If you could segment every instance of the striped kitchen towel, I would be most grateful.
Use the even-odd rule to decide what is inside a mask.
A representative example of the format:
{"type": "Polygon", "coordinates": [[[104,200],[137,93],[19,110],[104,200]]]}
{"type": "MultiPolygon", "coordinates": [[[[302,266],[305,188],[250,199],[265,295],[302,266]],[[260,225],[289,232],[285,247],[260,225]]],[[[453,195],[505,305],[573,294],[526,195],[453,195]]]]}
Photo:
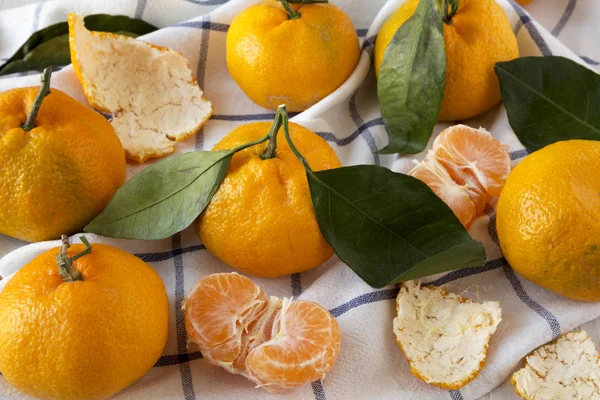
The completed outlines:
{"type": "MultiPolygon", "coordinates": [[[[480,267],[452,272],[428,279],[434,284],[478,294],[481,300],[498,300],[502,306],[503,319],[491,343],[487,365],[477,379],[460,390],[448,391],[424,384],[410,374],[407,361],[397,347],[392,329],[397,289],[392,287],[376,290],[365,284],[335,256],[316,270],[277,279],[255,279],[269,294],[316,301],[328,309],[338,320],[343,336],[340,358],[326,379],[278,396],[253,388],[251,382],[205,363],[197,349],[188,347],[181,301],[198,279],[209,274],[232,270],[209,254],[190,228],[168,240],[150,242],[118,240],[88,235],[90,241],[111,244],[135,254],[153,266],[164,280],[169,293],[171,316],[170,338],[164,353],[150,373],[116,397],[124,399],[237,399],[246,398],[269,399],[477,399],[504,381],[529,351],[567,331],[600,315],[600,305],[568,301],[517,276],[506,263],[497,245],[494,212],[490,210],[488,215],[477,220],[471,230],[472,236],[485,244],[489,261],[480,267]]],[[[198,82],[214,105],[215,115],[195,137],[179,145],[178,152],[208,149],[235,127],[248,122],[272,120],[274,114],[253,104],[233,82],[226,68],[224,48],[227,29],[234,16],[256,0],[116,0],[108,7],[104,1],[57,0],[0,12],[0,56],[6,58],[35,30],[66,18],[68,12],[75,11],[84,14],[103,12],[138,16],[163,28],[141,39],[178,50],[188,58],[196,73],[198,82]]],[[[353,75],[334,93],[293,119],[315,131],[331,144],[345,165],[375,164],[405,173],[410,167],[410,158],[379,154],[387,140],[378,106],[372,63],[374,41],[381,24],[404,0],[333,0],[352,17],[362,43],[361,59],[353,75]]],[[[590,45],[576,48],[587,60],[578,57],[523,9],[510,0],[498,0],[508,13],[518,39],[521,55],[562,55],[583,63],[597,60],[598,25],[589,25],[594,31],[578,32],[582,37],[589,36],[590,45]]],[[[0,236],[0,275],[5,278],[0,286],[21,266],[46,249],[58,246],[58,242],[27,244],[0,236]]],[[[514,164],[527,155],[509,126],[505,109],[499,106],[485,114],[464,123],[477,127],[482,126],[510,147],[514,164]]],[[[555,7],[555,34],[563,32],[575,41],[568,19],[588,15],[596,22],[600,16],[600,4],[565,1],[565,7],[555,7]]],[[[85,102],[80,85],[69,66],[54,74],[52,85],[85,102]]],[[[39,75],[0,78],[0,90],[39,84],[39,75]]],[[[0,376],[0,399],[23,399],[27,397],[15,391],[0,376]]],[[[131,164],[127,166],[129,178],[145,167],[131,164]]],[[[552,9],[547,0],[538,0],[541,7],[552,9]]],[[[437,124],[436,135],[449,124],[437,124]]]]}

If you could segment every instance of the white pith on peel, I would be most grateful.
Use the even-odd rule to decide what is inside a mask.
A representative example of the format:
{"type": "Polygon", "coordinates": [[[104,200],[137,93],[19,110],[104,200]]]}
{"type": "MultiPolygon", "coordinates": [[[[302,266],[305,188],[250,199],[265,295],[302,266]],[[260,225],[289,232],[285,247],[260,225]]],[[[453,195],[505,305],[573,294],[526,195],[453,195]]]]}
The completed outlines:
{"type": "Polygon", "coordinates": [[[137,161],[142,162],[149,158],[165,156],[175,151],[175,144],[195,134],[212,115],[212,104],[204,98],[203,92],[197,84],[189,67],[188,60],[181,54],[173,50],[156,46],[130,37],[100,32],[91,32],[86,29],[82,17],[74,15],[74,56],[81,72],[82,82],[86,96],[92,105],[102,111],[112,114],[111,123],[122,143],[128,157],[137,161]]]}
{"type": "Polygon", "coordinates": [[[456,389],[465,385],[477,376],[484,364],[490,339],[501,320],[501,309],[498,302],[489,301],[478,303],[436,287],[424,286],[411,281],[403,284],[397,298],[397,316],[394,320],[393,327],[398,343],[409,362],[413,373],[424,381],[441,387],[456,389]]]}
{"type": "Polygon", "coordinates": [[[600,361],[598,352],[594,343],[584,331],[567,333],[559,337],[555,342],[542,346],[531,353],[526,359],[525,365],[513,375],[511,381],[520,397],[529,400],[558,400],[585,399],[596,400],[600,399],[600,361]]]}

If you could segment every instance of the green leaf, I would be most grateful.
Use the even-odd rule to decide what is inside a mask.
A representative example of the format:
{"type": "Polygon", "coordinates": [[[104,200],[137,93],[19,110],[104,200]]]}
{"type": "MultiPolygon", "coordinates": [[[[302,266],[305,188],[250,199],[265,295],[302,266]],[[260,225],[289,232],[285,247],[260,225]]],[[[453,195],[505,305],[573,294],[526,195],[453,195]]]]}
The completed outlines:
{"type": "Polygon", "coordinates": [[[575,139],[600,140],[600,75],[566,58],[554,57],[526,57],[496,64],[495,70],[500,82],[502,98],[507,111],[510,124],[522,144],[531,151],[535,151],[554,142],[575,139]]]}
{"type": "Polygon", "coordinates": [[[389,137],[389,144],[380,153],[389,153],[414,154],[424,150],[430,138],[439,115],[444,92],[446,59],[443,34],[443,23],[435,0],[420,0],[415,12],[395,33],[384,54],[378,78],[377,89],[383,121],[389,137]]]}
{"type": "Polygon", "coordinates": [[[150,240],[166,238],[186,228],[197,218],[207,205],[223,180],[234,151],[198,151],[172,156],[145,169],[120,188],[103,212],[90,223],[84,230],[106,236],[121,238],[150,240]]]}
{"type": "MultiPolygon", "coordinates": [[[[32,34],[28,40],[19,48],[15,54],[0,67],[0,76],[20,72],[35,70],[41,70],[48,66],[58,67],[70,64],[70,57],[68,39],[68,22],[62,22],[47,27],[32,34]]],[[[155,31],[156,27],[144,21],[124,16],[115,16],[104,14],[87,15],[84,19],[87,28],[94,31],[101,31],[115,33],[135,37],[155,31]]]]}
{"type": "Polygon", "coordinates": [[[484,265],[485,261],[485,251],[481,243],[473,241],[449,207],[432,192],[427,185],[410,176],[393,172],[383,167],[362,165],[315,172],[307,169],[307,175],[315,213],[322,233],[337,255],[368,284],[378,288],[398,281],[414,279],[455,269],[484,265]]]}

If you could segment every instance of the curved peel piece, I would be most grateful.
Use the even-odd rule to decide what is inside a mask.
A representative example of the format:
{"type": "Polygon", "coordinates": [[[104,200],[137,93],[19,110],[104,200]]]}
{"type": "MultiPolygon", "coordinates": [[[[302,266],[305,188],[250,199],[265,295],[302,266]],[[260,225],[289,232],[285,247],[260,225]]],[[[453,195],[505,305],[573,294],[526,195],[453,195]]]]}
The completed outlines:
{"type": "Polygon", "coordinates": [[[83,87],[84,92],[91,105],[99,110],[112,114],[111,123],[122,143],[128,158],[140,162],[153,158],[162,157],[175,151],[175,144],[195,134],[212,115],[212,104],[206,100],[189,67],[188,60],[179,52],[147,43],[130,37],[103,32],[93,32],[86,29],[82,17],[75,14],[69,14],[69,43],[74,70],[83,87]]]}

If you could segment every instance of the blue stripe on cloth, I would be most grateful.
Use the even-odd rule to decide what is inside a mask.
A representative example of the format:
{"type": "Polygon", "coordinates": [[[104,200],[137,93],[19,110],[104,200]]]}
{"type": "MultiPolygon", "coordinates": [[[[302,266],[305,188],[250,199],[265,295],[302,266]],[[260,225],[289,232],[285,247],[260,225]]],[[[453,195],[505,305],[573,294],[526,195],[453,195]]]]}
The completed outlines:
{"type": "Polygon", "coordinates": [[[541,52],[545,56],[551,56],[552,52],[533,23],[531,18],[524,9],[513,0],[508,0],[511,5],[515,10],[520,19],[523,24],[527,29],[530,35],[541,52]]]}
{"type": "Polygon", "coordinates": [[[172,237],[173,256],[175,271],[175,319],[176,327],[178,360],[182,384],[183,392],[185,400],[195,400],[195,395],[189,361],[187,353],[187,343],[188,339],[185,324],[185,316],[182,308],[182,304],[185,295],[184,278],[184,269],[183,258],[181,248],[181,235],[178,233],[172,237]]]}
{"type": "Polygon", "coordinates": [[[139,253],[134,255],[146,262],[156,262],[165,261],[169,259],[173,258],[177,255],[198,251],[205,250],[205,246],[203,244],[179,249],[177,253],[173,251],[166,252],[150,253],[139,253]]]}
{"type": "Polygon", "coordinates": [[[203,357],[201,352],[197,351],[197,352],[183,354],[173,355],[169,355],[161,356],[157,362],[155,363],[154,368],[161,367],[169,366],[178,365],[184,362],[187,362],[202,359],[203,357]]]}
{"type": "Polygon", "coordinates": [[[464,400],[462,395],[460,391],[458,390],[449,390],[449,393],[452,400],[464,400]]]}
{"type": "MultiPolygon", "coordinates": [[[[196,73],[196,78],[199,86],[202,88],[204,87],[206,68],[207,56],[209,45],[210,30],[203,29],[201,35],[201,40],[199,57],[197,70],[196,73]]],[[[204,145],[204,127],[201,127],[199,131],[196,134],[196,138],[195,149],[199,150],[203,149],[204,145]]],[[[206,17],[204,20],[210,24],[210,17],[206,17]]]]}
{"type": "Polygon", "coordinates": [[[510,159],[513,160],[521,159],[530,154],[528,150],[526,149],[521,149],[509,153],[510,159]]]}
{"type": "Polygon", "coordinates": [[[561,328],[559,322],[553,314],[531,298],[524,289],[519,279],[509,265],[503,267],[505,276],[510,283],[520,300],[541,317],[546,320],[551,330],[554,339],[561,335],[561,328]]]}
{"type": "Polygon", "coordinates": [[[135,18],[140,19],[142,19],[146,6],[146,4],[147,0],[138,0],[136,5],[135,14],[135,18]]]}
{"type": "Polygon", "coordinates": [[[368,29],[359,29],[361,28],[357,29],[356,28],[357,34],[359,37],[363,37],[367,35],[368,29]]]}
{"type": "Polygon", "coordinates": [[[433,281],[426,283],[431,285],[438,286],[444,285],[456,280],[479,274],[500,268],[506,265],[506,262],[504,258],[501,258],[487,261],[484,266],[469,268],[461,269],[453,271],[433,281]]]}
{"type": "Polygon", "coordinates": [[[339,146],[345,146],[351,143],[364,132],[369,128],[374,126],[383,125],[383,122],[381,118],[377,118],[366,122],[362,125],[350,135],[347,137],[339,139],[336,136],[329,132],[315,132],[325,140],[329,142],[335,142],[339,146]]]}
{"type": "Polygon", "coordinates": [[[577,3],[577,0],[569,0],[566,8],[558,22],[551,32],[554,36],[558,36],[567,23],[573,13],[577,3]]]}
{"type": "Polygon", "coordinates": [[[387,300],[394,299],[397,295],[398,289],[386,289],[370,292],[360,295],[341,305],[328,311],[336,318],[342,315],[351,310],[363,305],[377,302],[387,300]]]}
{"type": "Polygon", "coordinates": [[[311,384],[314,396],[316,400],[326,400],[326,396],[323,389],[322,383],[319,379],[318,381],[315,381],[311,384]]]}
{"type": "Polygon", "coordinates": [[[193,21],[188,21],[178,24],[170,26],[169,28],[183,27],[190,28],[203,29],[221,32],[227,32],[229,25],[220,23],[214,23],[204,19],[193,21]]]}
{"type": "Polygon", "coordinates": [[[365,39],[362,45],[361,51],[366,51],[369,55],[372,63],[374,55],[374,46],[377,36],[378,35],[375,35],[365,39]]]}
{"type": "Polygon", "coordinates": [[[290,276],[291,283],[292,297],[297,297],[301,294],[303,290],[302,286],[301,277],[300,273],[295,273],[291,275],[290,276]]]}
{"type": "MultiPolygon", "coordinates": [[[[275,118],[275,113],[261,113],[257,114],[246,114],[228,115],[218,114],[211,116],[211,120],[236,121],[271,121],[275,118]]],[[[289,112],[288,115],[290,118],[295,116],[299,114],[298,112],[289,112]]]]}
{"type": "Polygon", "coordinates": [[[581,56],[579,57],[587,63],[591,65],[600,65],[600,62],[585,56],[581,56]]]}
{"type": "Polygon", "coordinates": [[[372,154],[373,158],[374,164],[379,166],[381,164],[380,160],[377,146],[375,142],[374,138],[369,129],[369,125],[364,122],[358,111],[356,104],[356,98],[358,91],[353,94],[348,106],[351,117],[356,125],[359,132],[364,132],[364,135],[361,135],[364,139],[368,146],[372,154]]]}

